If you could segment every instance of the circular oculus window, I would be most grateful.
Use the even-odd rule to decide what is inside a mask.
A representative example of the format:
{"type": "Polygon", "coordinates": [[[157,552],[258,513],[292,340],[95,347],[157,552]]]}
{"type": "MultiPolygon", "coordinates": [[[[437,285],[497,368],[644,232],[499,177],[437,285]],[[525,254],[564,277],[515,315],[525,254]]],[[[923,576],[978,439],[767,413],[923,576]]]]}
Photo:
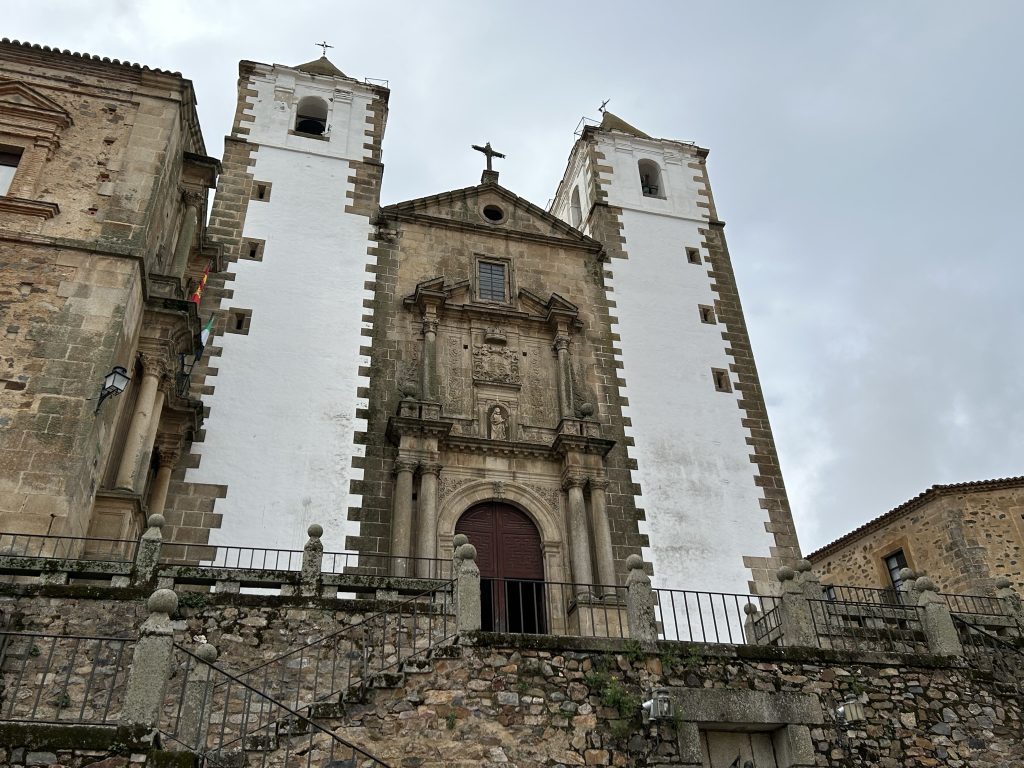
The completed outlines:
{"type": "Polygon", "coordinates": [[[500,223],[504,221],[506,217],[504,210],[499,206],[492,204],[488,204],[483,207],[482,212],[483,217],[492,223],[500,223]]]}

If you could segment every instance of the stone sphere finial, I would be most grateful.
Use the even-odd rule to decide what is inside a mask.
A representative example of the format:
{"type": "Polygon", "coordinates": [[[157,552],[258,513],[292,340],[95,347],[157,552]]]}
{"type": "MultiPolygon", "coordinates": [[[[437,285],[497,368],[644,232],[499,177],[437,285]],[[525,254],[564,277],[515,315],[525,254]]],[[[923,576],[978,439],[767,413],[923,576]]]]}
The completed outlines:
{"type": "Polygon", "coordinates": [[[938,589],[935,583],[930,577],[923,576],[917,579],[916,579],[914,587],[918,592],[937,592],[938,589]]]}
{"type": "Polygon", "coordinates": [[[151,514],[147,520],[147,526],[151,528],[162,528],[166,524],[166,520],[162,514],[151,514]]]}
{"type": "Polygon", "coordinates": [[[322,526],[316,523],[313,523],[308,527],[307,532],[310,538],[318,539],[322,537],[324,531],[322,526]]]}
{"type": "Polygon", "coordinates": [[[464,534],[459,533],[454,535],[453,540],[453,544],[455,551],[464,544],[470,543],[468,537],[464,534]]]}
{"type": "Polygon", "coordinates": [[[777,570],[776,577],[780,582],[784,582],[794,580],[797,572],[792,568],[788,566],[783,566],[777,570]]]}
{"type": "Polygon", "coordinates": [[[755,604],[748,602],[743,608],[744,613],[748,616],[753,616],[761,612],[755,604]]]}
{"type": "Polygon", "coordinates": [[[795,566],[795,570],[799,573],[807,573],[812,571],[813,567],[812,563],[806,559],[801,559],[796,562],[795,566]]]}
{"type": "Polygon", "coordinates": [[[400,387],[400,391],[404,399],[415,399],[419,393],[419,389],[416,383],[410,380],[405,380],[400,387]]]}
{"type": "Polygon", "coordinates": [[[994,585],[996,589],[1007,589],[1012,587],[1012,583],[1010,579],[1004,576],[1003,577],[999,577],[995,580],[994,585]]]}
{"type": "Polygon", "coordinates": [[[908,567],[903,567],[898,572],[898,576],[900,580],[905,582],[910,580],[914,580],[916,576],[912,569],[908,567]]]}
{"type": "Polygon", "coordinates": [[[211,664],[218,658],[218,652],[215,646],[208,643],[204,643],[199,645],[194,654],[203,661],[207,663],[211,664]]]}
{"type": "Polygon", "coordinates": [[[627,557],[625,564],[628,570],[644,570],[644,562],[641,556],[636,554],[632,554],[627,557]]]}
{"type": "Polygon", "coordinates": [[[456,552],[456,557],[462,560],[476,560],[477,553],[476,547],[470,543],[466,543],[459,546],[456,552]]]}
{"type": "Polygon", "coordinates": [[[579,413],[582,418],[589,418],[593,415],[594,411],[594,405],[590,403],[585,402],[580,404],[578,409],[579,413]]]}
{"type": "Polygon", "coordinates": [[[175,612],[178,606],[178,598],[176,594],[173,590],[161,588],[153,592],[147,601],[147,609],[152,613],[162,613],[170,615],[175,612]]]}

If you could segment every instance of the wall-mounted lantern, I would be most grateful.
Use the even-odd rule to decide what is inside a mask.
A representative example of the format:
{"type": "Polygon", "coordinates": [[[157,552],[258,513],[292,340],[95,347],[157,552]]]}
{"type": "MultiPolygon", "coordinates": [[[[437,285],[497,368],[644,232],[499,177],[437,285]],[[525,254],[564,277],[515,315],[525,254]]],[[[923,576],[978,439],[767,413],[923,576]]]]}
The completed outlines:
{"type": "Polygon", "coordinates": [[[645,722],[650,721],[668,720],[673,718],[673,704],[669,690],[662,688],[657,688],[652,693],[652,698],[642,704],[643,718],[645,722]]]}
{"type": "Polygon", "coordinates": [[[115,396],[121,394],[126,388],[131,379],[124,367],[120,366],[115,366],[104,378],[100,391],[96,408],[94,413],[98,414],[101,406],[105,399],[111,396],[115,396]]]}
{"type": "Polygon", "coordinates": [[[837,718],[844,724],[852,724],[864,720],[865,716],[865,712],[864,705],[859,701],[855,699],[851,699],[844,702],[836,711],[837,718]]]}

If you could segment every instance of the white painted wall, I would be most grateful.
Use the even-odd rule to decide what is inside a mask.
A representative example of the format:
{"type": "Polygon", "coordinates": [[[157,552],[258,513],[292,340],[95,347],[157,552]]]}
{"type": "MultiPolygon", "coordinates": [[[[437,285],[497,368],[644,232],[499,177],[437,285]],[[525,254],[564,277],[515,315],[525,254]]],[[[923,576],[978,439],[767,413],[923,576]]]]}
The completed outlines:
{"type": "Polygon", "coordinates": [[[345,536],[358,534],[358,524],[347,522],[347,507],[360,502],[349,494],[349,480],[362,474],[351,468],[352,455],[363,450],[353,444],[354,429],[365,429],[365,422],[355,420],[357,387],[368,384],[357,375],[358,366],[367,362],[359,356],[366,274],[368,218],[345,213],[352,169],[348,158],[362,158],[368,93],[339,98],[337,81],[315,86],[300,74],[277,68],[256,83],[259,94],[250,139],[261,145],[255,154],[254,178],[272,183],[269,202],[250,201],[243,236],[266,240],[262,262],[238,261],[233,298],[224,300],[221,306],[253,309],[249,335],[227,334],[216,341],[223,347],[213,395],[206,399],[210,407],[205,441],[196,446],[202,458],[198,469],[188,471],[187,480],[228,485],[227,497],[218,501],[215,511],[224,515],[222,528],[212,533],[212,544],[301,548],[310,522],[322,523],[326,550],[343,550],[345,536]],[[309,92],[332,93],[330,142],[288,135],[295,116],[288,106],[309,92]]]}
{"type": "MultiPolygon", "coordinates": [[[[639,467],[632,475],[644,494],[635,501],[646,513],[647,521],[640,529],[651,538],[647,556],[653,561],[655,586],[746,594],[750,575],[742,556],[768,556],[774,539],[764,529],[768,513],[760,508],[761,491],[755,484],[756,465],[752,464],[737,393],[716,392],[710,369],[729,369],[723,325],[701,323],[697,306],[715,304],[706,262],[698,266],[687,262],[685,247],[698,248],[706,260],[699,228],[707,224],[707,209],[698,207],[696,172],[687,166],[688,155],[673,143],[636,139],[618,134],[599,136],[599,149],[613,169],[607,188],[609,205],[621,206],[627,259],[613,259],[608,266],[617,322],[626,385],[622,390],[630,405],[623,410],[633,425],[625,430],[636,442],[628,451],[639,467]],[[666,198],[643,197],[636,163],[645,157],[659,162],[666,198]]],[[[561,190],[555,204],[555,214],[568,219],[568,199],[584,172],[570,164],[565,195],[561,190]]]]}

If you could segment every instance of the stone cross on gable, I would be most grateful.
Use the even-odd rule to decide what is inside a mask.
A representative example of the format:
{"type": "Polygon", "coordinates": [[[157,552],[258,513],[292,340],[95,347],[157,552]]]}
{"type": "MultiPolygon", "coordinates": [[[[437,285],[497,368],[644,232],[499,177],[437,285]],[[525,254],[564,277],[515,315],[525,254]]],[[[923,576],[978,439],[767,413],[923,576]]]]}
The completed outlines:
{"type": "Polygon", "coordinates": [[[329,45],[324,41],[320,43],[314,45],[318,47],[321,47],[323,51],[323,55],[326,56],[326,51],[328,48],[332,48],[335,46],[329,45]]]}
{"type": "Polygon", "coordinates": [[[475,145],[471,145],[474,150],[479,151],[485,154],[487,158],[487,171],[492,171],[492,158],[496,157],[504,159],[505,155],[493,149],[488,141],[484,146],[475,145]]]}

